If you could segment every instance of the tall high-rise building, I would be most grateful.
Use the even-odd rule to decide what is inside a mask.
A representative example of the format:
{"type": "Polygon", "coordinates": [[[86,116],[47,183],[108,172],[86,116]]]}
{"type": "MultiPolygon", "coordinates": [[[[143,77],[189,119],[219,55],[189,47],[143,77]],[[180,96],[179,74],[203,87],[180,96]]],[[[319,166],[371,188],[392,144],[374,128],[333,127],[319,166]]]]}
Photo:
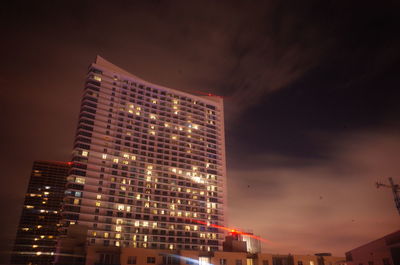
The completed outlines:
{"type": "Polygon", "coordinates": [[[32,170],[26,194],[15,241],[13,252],[11,256],[11,264],[52,264],[56,247],[56,242],[61,217],[60,212],[65,190],[66,180],[71,163],[65,162],[43,161],[35,161],[32,170]]]}
{"type": "Polygon", "coordinates": [[[94,63],[90,65],[85,84],[73,154],[73,167],[69,176],[63,210],[64,225],[78,224],[88,226],[88,244],[95,245],[166,249],[222,250],[223,232],[209,224],[224,225],[226,206],[226,174],[223,100],[219,97],[211,95],[200,96],[150,83],[129,73],[98,56],[94,63]]]}

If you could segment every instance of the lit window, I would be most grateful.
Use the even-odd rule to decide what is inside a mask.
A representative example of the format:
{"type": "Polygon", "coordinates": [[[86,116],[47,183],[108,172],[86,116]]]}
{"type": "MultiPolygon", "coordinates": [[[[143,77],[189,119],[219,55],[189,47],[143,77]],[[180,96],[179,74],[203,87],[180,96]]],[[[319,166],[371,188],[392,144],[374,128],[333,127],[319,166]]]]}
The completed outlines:
{"type": "Polygon", "coordinates": [[[113,161],[114,163],[118,163],[119,159],[118,161],[118,158],[114,158],[113,161]]]}
{"type": "Polygon", "coordinates": [[[117,227],[116,225],[115,231],[120,232],[122,231],[122,226],[118,225],[117,227]]]}
{"type": "Polygon", "coordinates": [[[95,202],[96,207],[100,207],[101,206],[101,202],[97,201],[96,200],[96,204],[95,202]]]}
{"type": "Polygon", "coordinates": [[[99,199],[101,199],[102,195],[101,197],[101,194],[97,194],[96,198],[99,199]]]}
{"type": "Polygon", "coordinates": [[[102,159],[106,159],[107,158],[107,154],[102,154],[102,159]]]}
{"type": "Polygon", "coordinates": [[[102,77],[96,76],[92,77],[97,81],[101,82],[102,79],[100,78],[102,77]]]}
{"type": "Polygon", "coordinates": [[[199,257],[199,263],[197,264],[202,265],[210,265],[210,258],[208,257],[199,257]]]}
{"type": "Polygon", "coordinates": [[[82,151],[82,156],[83,156],[87,157],[88,155],[88,151],[82,151]]]}
{"type": "Polygon", "coordinates": [[[85,179],[81,177],[75,177],[75,181],[76,183],[85,184],[85,179]]]}

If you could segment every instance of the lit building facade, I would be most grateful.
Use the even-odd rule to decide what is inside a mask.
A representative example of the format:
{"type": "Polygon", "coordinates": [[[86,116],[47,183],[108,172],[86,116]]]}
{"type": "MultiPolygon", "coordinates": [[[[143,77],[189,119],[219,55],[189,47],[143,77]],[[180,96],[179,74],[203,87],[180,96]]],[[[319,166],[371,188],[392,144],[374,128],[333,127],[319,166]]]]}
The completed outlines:
{"type": "Polygon", "coordinates": [[[243,234],[238,234],[239,240],[246,242],[246,246],[247,252],[252,253],[260,253],[261,251],[261,243],[259,239],[254,238],[252,233],[247,233],[243,234]]]}
{"type": "Polygon", "coordinates": [[[11,264],[52,264],[56,247],[56,243],[60,219],[60,211],[65,189],[66,180],[71,163],[47,161],[35,161],[33,165],[32,171],[25,197],[24,204],[18,228],[12,255],[11,256],[11,264]]]}
{"type": "Polygon", "coordinates": [[[98,56],[94,63],[90,65],[85,85],[73,155],[73,167],[68,178],[67,190],[63,208],[63,224],[67,227],[73,223],[88,226],[88,245],[142,248],[201,250],[214,251],[222,248],[223,233],[209,224],[225,225],[224,217],[226,202],[226,175],[223,100],[216,96],[199,96],[149,83],[121,69],[98,56]]]}

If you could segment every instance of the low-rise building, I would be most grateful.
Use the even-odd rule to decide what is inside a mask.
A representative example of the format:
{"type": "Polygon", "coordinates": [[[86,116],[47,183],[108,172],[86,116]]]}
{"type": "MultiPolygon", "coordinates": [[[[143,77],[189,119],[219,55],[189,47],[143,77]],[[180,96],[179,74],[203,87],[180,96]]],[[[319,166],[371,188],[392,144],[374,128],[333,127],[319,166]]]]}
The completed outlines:
{"type": "Polygon", "coordinates": [[[86,245],[84,250],[81,248],[84,244],[84,239],[79,236],[86,234],[79,225],[74,225],[77,226],[75,234],[70,233],[63,238],[58,247],[58,256],[63,257],[56,260],[56,265],[130,265],[134,264],[141,265],[225,265],[346,265],[344,257],[332,257],[330,253],[321,253],[313,255],[294,255],[290,254],[284,255],[257,252],[255,253],[248,251],[246,246],[247,242],[242,239],[237,233],[232,233],[226,237],[224,244],[224,251],[179,250],[175,249],[161,249],[126,247],[105,246],[95,245],[86,245]]]}
{"type": "Polygon", "coordinates": [[[350,265],[400,265],[400,230],[373,241],[347,252],[346,255],[347,264],[350,265]]]}
{"type": "Polygon", "coordinates": [[[186,265],[190,264],[207,265],[346,265],[344,257],[340,257],[324,256],[322,260],[320,256],[312,255],[279,255],[267,253],[261,253],[253,254],[245,252],[233,252],[223,251],[207,252],[187,250],[169,250],[134,248],[131,247],[123,248],[96,246],[88,246],[86,260],[86,265],[129,265],[133,264],[142,265],[186,265]]]}

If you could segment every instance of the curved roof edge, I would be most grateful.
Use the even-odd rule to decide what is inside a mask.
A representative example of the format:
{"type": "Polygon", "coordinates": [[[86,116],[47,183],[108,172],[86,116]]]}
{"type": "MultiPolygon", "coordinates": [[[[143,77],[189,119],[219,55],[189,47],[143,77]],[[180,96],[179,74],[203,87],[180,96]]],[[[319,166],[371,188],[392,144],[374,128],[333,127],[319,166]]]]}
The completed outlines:
{"type": "Polygon", "coordinates": [[[113,70],[117,72],[122,73],[122,74],[131,76],[137,79],[139,79],[144,81],[146,81],[141,78],[132,74],[125,70],[113,64],[99,55],[97,55],[95,61],[96,64],[101,65],[111,70],[113,70]]]}
{"type": "MultiPolygon", "coordinates": [[[[168,87],[167,87],[150,82],[130,73],[130,72],[127,71],[117,66],[100,56],[101,55],[96,55],[95,64],[106,67],[110,70],[138,79],[146,83],[160,87],[168,89],[173,89],[168,87]]],[[[207,93],[202,93],[196,94],[196,92],[180,89],[175,89],[175,88],[172,90],[176,90],[182,93],[186,93],[203,99],[213,101],[211,102],[219,103],[223,101],[221,96],[216,95],[207,93]]]]}

